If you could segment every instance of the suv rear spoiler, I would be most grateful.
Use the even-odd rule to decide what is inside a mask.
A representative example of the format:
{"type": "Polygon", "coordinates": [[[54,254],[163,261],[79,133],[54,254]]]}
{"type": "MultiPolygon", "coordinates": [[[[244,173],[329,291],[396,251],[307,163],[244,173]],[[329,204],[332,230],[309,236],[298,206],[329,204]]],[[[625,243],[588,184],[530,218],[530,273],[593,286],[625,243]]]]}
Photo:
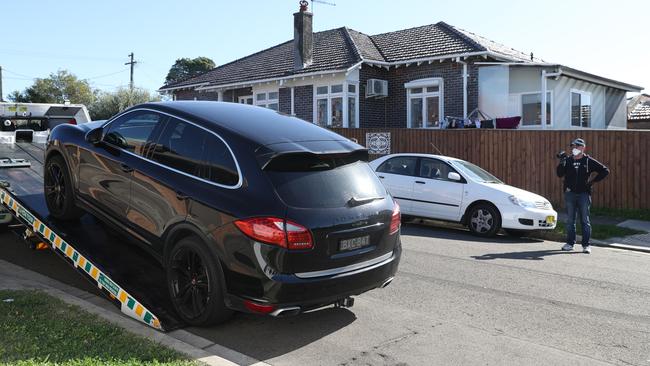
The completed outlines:
{"type": "Polygon", "coordinates": [[[359,160],[369,161],[368,150],[362,146],[349,140],[320,140],[316,141],[286,142],[267,145],[259,147],[255,152],[257,161],[262,169],[265,169],[271,161],[281,156],[294,155],[344,155],[359,154],[359,160]]]}

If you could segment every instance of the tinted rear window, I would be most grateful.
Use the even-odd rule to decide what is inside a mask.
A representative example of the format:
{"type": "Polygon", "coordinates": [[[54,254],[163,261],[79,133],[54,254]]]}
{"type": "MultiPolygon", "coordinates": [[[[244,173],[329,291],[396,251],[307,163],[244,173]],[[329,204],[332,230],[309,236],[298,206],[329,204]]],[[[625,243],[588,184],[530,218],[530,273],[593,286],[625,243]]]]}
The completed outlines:
{"type": "Polygon", "coordinates": [[[282,200],[289,206],[303,208],[330,208],[346,206],[352,197],[358,200],[376,197],[386,197],[386,192],[383,186],[367,163],[359,160],[342,158],[320,157],[310,155],[306,156],[292,156],[285,158],[280,162],[275,162],[267,167],[266,171],[282,200]]]}

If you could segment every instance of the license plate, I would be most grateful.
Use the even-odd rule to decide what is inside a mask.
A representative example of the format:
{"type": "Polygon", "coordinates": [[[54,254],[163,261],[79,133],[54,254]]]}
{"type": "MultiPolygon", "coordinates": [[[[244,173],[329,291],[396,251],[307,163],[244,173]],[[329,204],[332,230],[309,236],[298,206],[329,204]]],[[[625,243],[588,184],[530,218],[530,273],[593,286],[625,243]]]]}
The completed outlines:
{"type": "Polygon", "coordinates": [[[548,224],[552,224],[555,223],[555,217],[553,216],[547,216],[546,221],[548,224]]]}
{"type": "Polygon", "coordinates": [[[358,249],[370,245],[370,236],[364,236],[355,238],[341,240],[339,244],[339,251],[350,251],[358,249]]]}

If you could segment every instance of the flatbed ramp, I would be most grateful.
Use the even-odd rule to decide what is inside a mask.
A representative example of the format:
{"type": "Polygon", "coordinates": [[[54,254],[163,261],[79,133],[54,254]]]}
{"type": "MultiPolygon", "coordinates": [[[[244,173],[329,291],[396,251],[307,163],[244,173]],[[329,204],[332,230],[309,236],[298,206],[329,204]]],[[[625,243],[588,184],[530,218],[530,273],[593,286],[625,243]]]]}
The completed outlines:
{"type": "Polygon", "coordinates": [[[27,168],[0,168],[0,180],[8,183],[9,187],[0,187],[0,203],[4,206],[24,225],[81,274],[93,283],[125,314],[154,328],[165,331],[176,329],[183,325],[175,313],[167,291],[164,270],[158,262],[129,238],[123,236],[106,226],[90,214],[86,214],[79,221],[65,222],[57,221],[49,216],[43,193],[43,161],[44,145],[31,143],[18,143],[14,144],[0,144],[0,157],[30,160],[31,166],[27,168]]]}

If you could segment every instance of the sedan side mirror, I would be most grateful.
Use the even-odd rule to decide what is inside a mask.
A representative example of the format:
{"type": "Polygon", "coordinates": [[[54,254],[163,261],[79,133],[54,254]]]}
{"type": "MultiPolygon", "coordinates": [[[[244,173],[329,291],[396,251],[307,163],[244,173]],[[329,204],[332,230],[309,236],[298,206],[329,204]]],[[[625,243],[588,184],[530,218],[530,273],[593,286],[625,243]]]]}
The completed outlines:
{"type": "Polygon", "coordinates": [[[454,172],[450,172],[448,175],[448,179],[454,181],[461,181],[462,179],[462,178],[458,173],[454,172]]]}
{"type": "Polygon", "coordinates": [[[101,127],[90,130],[85,136],[85,140],[90,143],[94,144],[98,144],[101,140],[103,135],[103,129],[104,128],[101,127]]]}

